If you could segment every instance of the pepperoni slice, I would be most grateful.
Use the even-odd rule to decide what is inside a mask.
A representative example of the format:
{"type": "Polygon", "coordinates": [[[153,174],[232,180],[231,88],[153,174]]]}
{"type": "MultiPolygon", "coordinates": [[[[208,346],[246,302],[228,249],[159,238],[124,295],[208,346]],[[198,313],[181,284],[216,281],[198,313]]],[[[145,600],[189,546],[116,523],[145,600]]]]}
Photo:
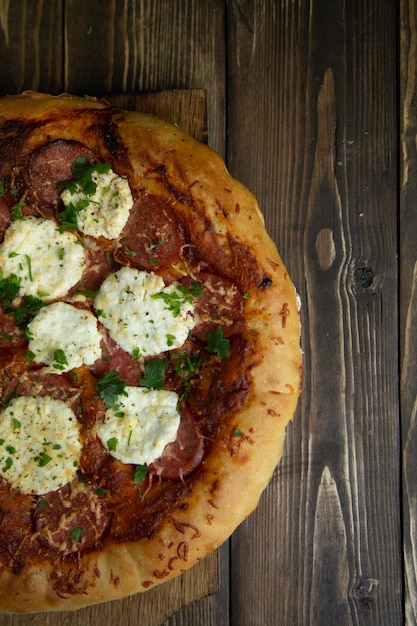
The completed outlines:
{"type": "Polygon", "coordinates": [[[86,255],[86,267],[80,280],[70,291],[70,295],[80,292],[94,292],[98,290],[103,281],[110,273],[116,269],[112,256],[107,254],[100,244],[91,237],[83,237],[82,239],[86,255]]]}
{"type": "Polygon", "coordinates": [[[149,467],[149,472],[165,479],[173,479],[182,478],[190,473],[199,466],[204,456],[204,440],[198,431],[194,421],[190,410],[187,408],[181,411],[181,422],[177,434],[176,440],[166,446],[160,458],[154,461],[149,467]]]}
{"type": "Polygon", "coordinates": [[[107,503],[89,487],[76,480],[57,490],[49,493],[39,499],[34,516],[38,541],[43,545],[53,550],[66,554],[92,548],[100,539],[106,529],[108,518],[107,503]]]}
{"type": "Polygon", "coordinates": [[[0,198],[0,244],[4,239],[4,234],[6,230],[10,225],[12,221],[11,208],[14,202],[11,195],[7,191],[0,198]]]}
{"type": "Polygon", "coordinates": [[[1,330],[0,335],[0,350],[11,350],[11,349],[24,346],[27,342],[23,332],[18,329],[15,319],[12,315],[5,314],[0,305],[0,326],[1,330]]]}
{"type": "Polygon", "coordinates": [[[31,191],[35,201],[41,206],[49,205],[54,207],[58,204],[59,198],[59,192],[57,189],[57,183],[72,179],[72,166],[78,157],[85,157],[88,162],[94,162],[97,160],[94,152],[80,142],[59,139],[55,141],[45,145],[33,152],[29,160],[28,173],[31,191]]]}
{"type": "Polygon", "coordinates": [[[92,373],[99,379],[111,370],[115,370],[127,385],[137,386],[141,377],[143,376],[143,372],[141,368],[141,361],[133,358],[129,353],[124,350],[111,338],[106,330],[102,327],[103,338],[101,342],[102,352],[102,357],[95,362],[91,369],[92,373]]]}
{"type": "Polygon", "coordinates": [[[187,287],[191,287],[193,283],[197,282],[201,284],[204,290],[203,294],[194,300],[195,311],[201,321],[192,331],[192,335],[204,341],[208,332],[214,332],[219,325],[222,327],[224,337],[228,337],[242,332],[245,325],[243,314],[243,299],[234,282],[219,275],[208,272],[201,272],[194,277],[185,277],[182,281],[187,287]]]}
{"type": "Polygon", "coordinates": [[[120,262],[130,266],[143,268],[152,271],[165,267],[178,257],[182,246],[185,242],[182,227],[169,203],[162,199],[152,195],[143,195],[135,203],[131,210],[129,218],[121,235],[121,247],[116,256],[120,262]]]}

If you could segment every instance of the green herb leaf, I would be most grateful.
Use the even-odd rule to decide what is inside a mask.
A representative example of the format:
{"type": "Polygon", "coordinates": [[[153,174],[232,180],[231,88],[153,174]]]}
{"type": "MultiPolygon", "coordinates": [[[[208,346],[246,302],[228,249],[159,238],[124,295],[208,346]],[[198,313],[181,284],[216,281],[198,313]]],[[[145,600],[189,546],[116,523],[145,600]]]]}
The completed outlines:
{"type": "Polygon", "coordinates": [[[79,542],[84,531],[83,528],[82,528],[78,526],[74,526],[72,529],[71,534],[71,539],[73,543],[79,542]]]}
{"type": "Polygon", "coordinates": [[[11,275],[5,278],[0,278],[0,299],[2,303],[3,310],[7,313],[11,312],[12,306],[12,302],[19,293],[21,285],[22,278],[15,274],[11,274],[11,275]]]}
{"type": "Polygon", "coordinates": [[[220,358],[227,358],[230,354],[230,343],[228,339],[223,337],[223,330],[221,326],[217,326],[217,327],[214,333],[207,332],[207,349],[212,353],[216,354],[220,358]]]}
{"type": "Polygon", "coordinates": [[[147,466],[145,465],[137,465],[134,470],[133,475],[133,480],[135,484],[137,484],[141,483],[144,479],[146,475],[147,470],[147,466]]]}
{"type": "Polygon", "coordinates": [[[75,161],[72,166],[73,177],[69,180],[58,183],[57,188],[60,192],[67,188],[72,194],[76,191],[81,190],[85,195],[90,196],[94,195],[97,185],[92,179],[92,175],[95,173],[101,174],[110,171],[110,163],[104,163],[100,162],[94,163],[87,162],[86,158],[80,156],[75,161]]]}
{"type": "Polygon", "coordinates": [[[13,220],[21,220],[23,219],[23,215],[22,210],[24,205],[24,201],[20,200],[11,207],[11,215],[13,220]]]}
{"type": "Polygon", "coordinates": [[[196,282],[191,287],[191,289],[184,285],[178,284],[175,291],[169,293],[162,291],[152,295],[152,299],[162,299],[166,305],[165,309],[171,311],[174,317],[178,317],[181,311],[182,306],[187,303],[192,304],[194,299],[202,295],[204,290],[201,284],[196,282]]]}
{"type": "Polygon", "coordinates": [[[114,438],[110,438],[107,442],[107,447],[110,452],[112,451],[116,451],[118,440],[116,437],[112,437],[114,438]]]}
{"type": "Polygon", "coordinates": [[[143,378],[140,379],[140,384],[146,387],[156,389],[162,389],[164,385],[165,381],[165,371],[167,363],[164,359],[157,358],[150,361],[146,364],[143,378]]]}
{"type": "Polygon", "coordinates": [[[25,295],[22,299],[21,305],[17,308],[11,311],[14,316],[16,320],[17,325],[20,330],[25,330],[30,322],[35,316],[38,311],[43,307],[45,303],[41,300],[31,295],[25,295]]]}
{"type": "Polygon", "coordinates": [[[35,462],[37,463],[39,467],[43,467],[47,465],[52,459],[49,455],[44,452],[41,452],[38,456],[34,457],[35,462]]]}
{"type": "Polygon", "coordinates": [[[111,370],[97,382],[97,391],[99,396],[104,402],[108,408],[112,408],[115,404],[118,396],[122,395],[127,396],[127,392],[125,391],[126,383],[118,374],[115,370],[111,370]]]}
{"type": "Polygon", "coordinates": [[[56,351],[55,349],[53,356],[54,358],[53,363],[53,367],[56,369],[60,370],[64,370],[65,368],[68,364],[67,358],[63,350],[61,349],[57,349],[56,351]]]}

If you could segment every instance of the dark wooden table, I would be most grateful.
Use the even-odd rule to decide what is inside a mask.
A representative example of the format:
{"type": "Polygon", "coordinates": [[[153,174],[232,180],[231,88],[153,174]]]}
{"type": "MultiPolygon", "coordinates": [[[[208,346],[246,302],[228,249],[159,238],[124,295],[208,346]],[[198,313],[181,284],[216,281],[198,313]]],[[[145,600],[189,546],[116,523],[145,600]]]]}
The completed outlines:
{"type": "Polygon", "coordinates": [[[417,0],[107,0],[0,0],[0,93],[18,93],[24,89],[95,94],[200,89],[206,90],[208,143],[223,155],[231,172],[256,194],[275,240],[302,299],[304,381],[298,412],[288,430],[283,458],[258,508],[220,551],[174,586],[163,602],[158,595],[111,604],[106,613],[89,609],[73,615],[0,618],[2,625],[51,624],[102,624],[186,626],[343,626],[354,625],[393,626],[417,623],[417,115],[417,0]]]}

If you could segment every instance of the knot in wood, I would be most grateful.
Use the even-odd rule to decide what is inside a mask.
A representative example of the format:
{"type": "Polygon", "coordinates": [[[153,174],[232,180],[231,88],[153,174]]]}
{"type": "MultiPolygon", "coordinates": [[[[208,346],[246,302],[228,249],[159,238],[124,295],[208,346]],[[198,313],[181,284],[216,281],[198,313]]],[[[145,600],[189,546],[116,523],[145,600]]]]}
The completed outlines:
{"type": "Polygon", "coordinates": [[[357,285],[367,290],[373,284],[374,280],[374,272],[370,267],[366,266],[362,266],[355,269],[354,274],[354,280],[357,285]]]}

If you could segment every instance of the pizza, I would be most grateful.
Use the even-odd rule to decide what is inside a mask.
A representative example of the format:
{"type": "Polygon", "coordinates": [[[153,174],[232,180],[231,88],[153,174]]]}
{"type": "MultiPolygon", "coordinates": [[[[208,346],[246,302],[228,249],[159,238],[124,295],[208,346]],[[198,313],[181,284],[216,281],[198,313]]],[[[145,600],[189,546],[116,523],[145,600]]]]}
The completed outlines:
{"type": "Polygon", "coordinates": [[[256,506],[281,456],[286,427],[294,413],[299,395],[301,363],[298,298],[289,275],[266,229],[257,201],[247,189],[230,176],[220,156],[173,125],[147,114],[122,110],[94,98],[29,92],[0,99],[0,609],[6,612],[71,610],[144,591],[184,572],[227,539],[256,506]]]}

